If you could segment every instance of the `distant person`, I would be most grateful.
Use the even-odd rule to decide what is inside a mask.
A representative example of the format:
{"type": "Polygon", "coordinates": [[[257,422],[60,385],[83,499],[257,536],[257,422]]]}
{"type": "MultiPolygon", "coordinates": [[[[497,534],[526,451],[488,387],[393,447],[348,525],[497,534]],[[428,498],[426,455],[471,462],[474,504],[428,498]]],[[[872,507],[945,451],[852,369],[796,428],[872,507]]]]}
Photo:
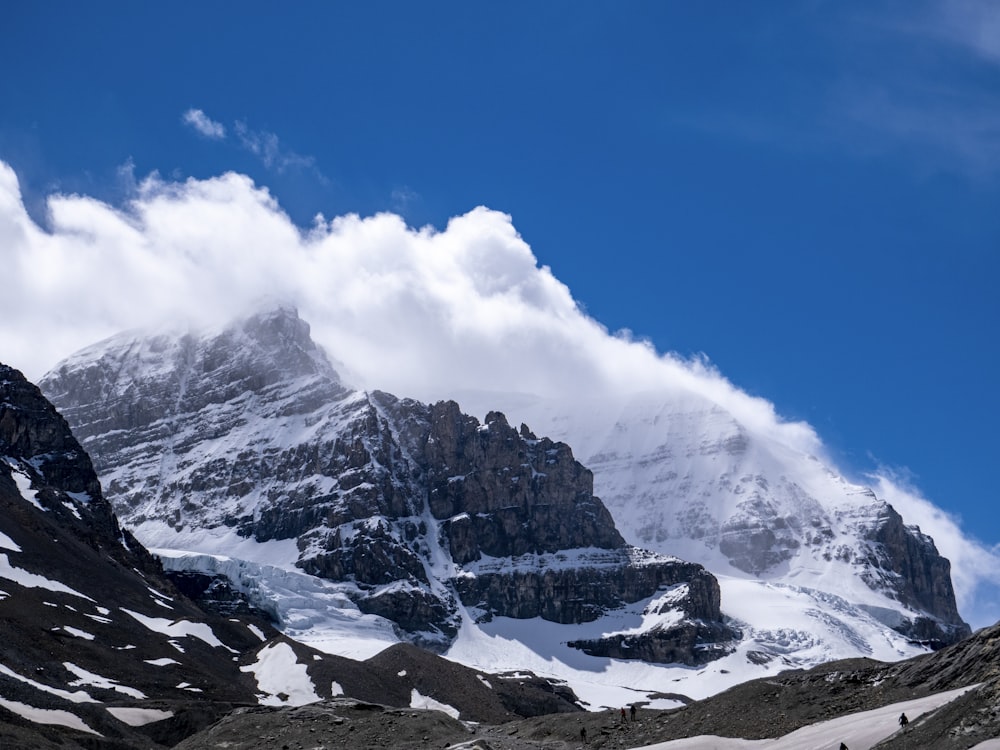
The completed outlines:
{"type": "Polygon", "coordinates": [[[637,710],[635,705],[633,703],[630,707],[630,713],[631,721],[635,722],[637,710]]]}
{"type": "Polygon", "coordinates": [[[621,707],[620,712],[620,716],[622,724],[623,723],[625,723],[627,719],[625,707],[621,707]]]}
{"type": "Polygon", "coordinates": [[[900,727],[904,727],[910,722],[905,714],[905,713],[902,713],[898,720],[900,727]]]}
{"type": "Polygon", "coordinates": [[[587,732],[586,727],[582,727],[580,731],[581,742],[584,744],[588,743],[587,742],[587,732]]]}

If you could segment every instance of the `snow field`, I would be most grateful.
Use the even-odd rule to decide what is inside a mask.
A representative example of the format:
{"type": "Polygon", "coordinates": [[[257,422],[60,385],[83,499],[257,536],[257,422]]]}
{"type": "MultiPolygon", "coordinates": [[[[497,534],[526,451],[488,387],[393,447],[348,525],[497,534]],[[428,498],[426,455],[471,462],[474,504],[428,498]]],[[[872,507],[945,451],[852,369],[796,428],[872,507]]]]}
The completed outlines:
{"type": "Polygon", "coordinates": [[[973,687],[966,687],[846,716],[804,727],[780,738],[761,740],[747,740],[705,736],[683,739],[643,746],[640,750],[831,750],[843,742],[852,750],[866,750],[900,730],[896,720],[902,712],[912,720],[954,700],[973,687]]]}

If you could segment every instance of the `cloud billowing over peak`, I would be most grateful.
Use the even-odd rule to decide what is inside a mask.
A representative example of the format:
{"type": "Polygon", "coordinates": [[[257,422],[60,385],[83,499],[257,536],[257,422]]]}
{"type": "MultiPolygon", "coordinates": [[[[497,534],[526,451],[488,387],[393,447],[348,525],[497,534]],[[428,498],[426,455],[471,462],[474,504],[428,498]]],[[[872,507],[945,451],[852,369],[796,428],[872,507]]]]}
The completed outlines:
{"type": "MultiPolygon", "coordinates": [[[[582,311],[567,287],[539,262],[509,216],[480,206],[450,220],[444,229],[410,227],[397,215],[318,217],[310,228],[296,227],[268,191],[241,174],[229,173],[210,179],[169,182],[152,175],[140,184],[128,205],[115,207],[81,195],[55,195],[48,199],[48,227],[36,225],[25,210],[14,171],[0,161],[0,263],[9,279],[0,301],[0,315],[18,324],[0,326],[0,348],[9,362],[35,378],[73,351],[120,331],[176,319],[215,325],[256,307],[263,298],[293,303],[312,328],[312,335],[343,368],[342,377],[354,385],[434,401],[465,391],[519,392],[544,396],[585,397],[652,392],[671,397],[689,393],[720,406],[753,432],[804,454],[824,455],[823,445],[809,424],[782,421],[771,403],[738,390],[707,363],[659,353],[648,343],[613,334],[582,311]]],[[[994,556],[965,541],[955,522],[941,514],[935,529],[926,529],[958,567],[969,560],[971,587],[982,577],[981,566],[994,556]]],[[[931,504],[883,478],[899,495],[892,500],[906,517],[906,502],[931,504]]],[[[192,114],[190,124],[200,131],[214,123],[192,114]]]]}

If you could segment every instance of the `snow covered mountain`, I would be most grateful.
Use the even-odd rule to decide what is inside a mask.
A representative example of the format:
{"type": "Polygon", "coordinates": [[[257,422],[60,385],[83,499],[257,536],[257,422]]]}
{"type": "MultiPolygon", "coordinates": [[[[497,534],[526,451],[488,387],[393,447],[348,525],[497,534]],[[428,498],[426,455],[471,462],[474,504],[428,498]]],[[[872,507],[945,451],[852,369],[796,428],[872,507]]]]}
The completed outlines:
{"type": "Polygon", "coordinates": [[[700,697],[755,675],[851,656],[896,660],[969,633],[957,612],[947,564],[932,543],[865,488],[850,485],[820,464],[748,431],[717,405],[684,397],[580,404],[502,395],[462,395],[463,408],[487,415],[482,425],[449,401],[430,406],[384,394],[355,392],[343,385],[295,312],[283,307],[206,334],[129,333],[92,346],[58,365],[41,383],[90,454],[118,513],[141,541],[161,553],[168,568],[221,574],[279,619],[286,633],[329,652],[366,657],[403,636],[483,669],[519,667],[568,680],[590,705],[613,705],[670,690],[700,697]],[[497,407],[543,434],[569,441],[594,474],[575,460],[568,445],[511,428],[497,407]]]}
{"type": "Polygon", "coordinates": [[[660,394],[583,403],[497,394],[464,394],[461,401],[469,408],[481,408],[484,401],[498,404],[516,419],[524,419],[553,438],[569,442],[595,476],[595,491],[610,509],[625,538],[633,544],[699,562],[726,581],[758,581],[793,592],[823,592],[859,606],[896,631],[934,646],[955,642],[969,632],[957,609],[948,560],[939,555],[932,539],[904,521],[896,511],[869,488],[849,483],[814,456],[795,452],[785,444],[748,429],[718,405],[687,391],[669,399],[660,394]]]}
{"type": "Polygon", "coordinates": [[[199,588],[191,577],[169,573],[120,525],[104,496],[91,462],[58,412],[21,373],[0,363],[0,634],[0,744],[3,748],[120,750],[169,747],[238,707],[297,706],[342,696],[409,709],[437,708],[469,721],[499,723],[523,716],[581,710],[571,690],[529,675],[485,675],[409,645],[399,644],[364,662],[323,654],[276,632],[266,619],[256,617],[237,596],[227,597],[208,575],[213,604],[228,610],[223,617],[199,607],[178,588],[199,588]]]}

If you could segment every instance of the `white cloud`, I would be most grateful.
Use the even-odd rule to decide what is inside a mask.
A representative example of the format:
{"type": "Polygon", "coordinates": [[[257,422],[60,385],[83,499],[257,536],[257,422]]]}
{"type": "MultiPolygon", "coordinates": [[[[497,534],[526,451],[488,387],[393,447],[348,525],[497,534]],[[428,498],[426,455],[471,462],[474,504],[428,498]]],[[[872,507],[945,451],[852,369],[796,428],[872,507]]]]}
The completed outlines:
{"type": "Polygon", "coordinates": [[[219,140],[224,139],[226,135],[226,131],[223,124],[213,120],[206,115],[203,110],[193,108],[186,111],[182,116],[182,121],[207,138],[219,140]]]}
{"type": "MultiPolygon", "coordinates": [[[[809,424],[782,422],[771,403],[738,390],[704,361],[659,354],[647,343],[612,334],[581,310],[567,287],[536,259],[506,214],[480,207],[450,220],[444,229],[408,227],[398,215],[319,217],[308,231],[295,227],[268,192],[243,175],[229,173],[212,179],[165,182],[154,176],[140,183],[130,204],[118,209],[85,196],[53,195],[48,202],[50,228],[40,228],[26,213],[14,172],[0,161],[0,263],[6,282],[0,306],[0,358],[35,379],[71,352],[121,330],[182,316],[217,323],[244,311],[264,297],[291,301],[311,325],[316,339],[345,367],[344,378],[360,387],[377,388],[430,401],[473,389],[556,395],[657,392],[675,394],[693,392],[724,407],[749,429],[805,453],[823,456],[823,445],[809,424]]],[[[997,555],[966,538],[952,520],[890,477],[881,477],[878,492],[937,539],[940,549],[956,563],[956,583],[966,602],[979,581],[996,569],[997,555]]]]}

